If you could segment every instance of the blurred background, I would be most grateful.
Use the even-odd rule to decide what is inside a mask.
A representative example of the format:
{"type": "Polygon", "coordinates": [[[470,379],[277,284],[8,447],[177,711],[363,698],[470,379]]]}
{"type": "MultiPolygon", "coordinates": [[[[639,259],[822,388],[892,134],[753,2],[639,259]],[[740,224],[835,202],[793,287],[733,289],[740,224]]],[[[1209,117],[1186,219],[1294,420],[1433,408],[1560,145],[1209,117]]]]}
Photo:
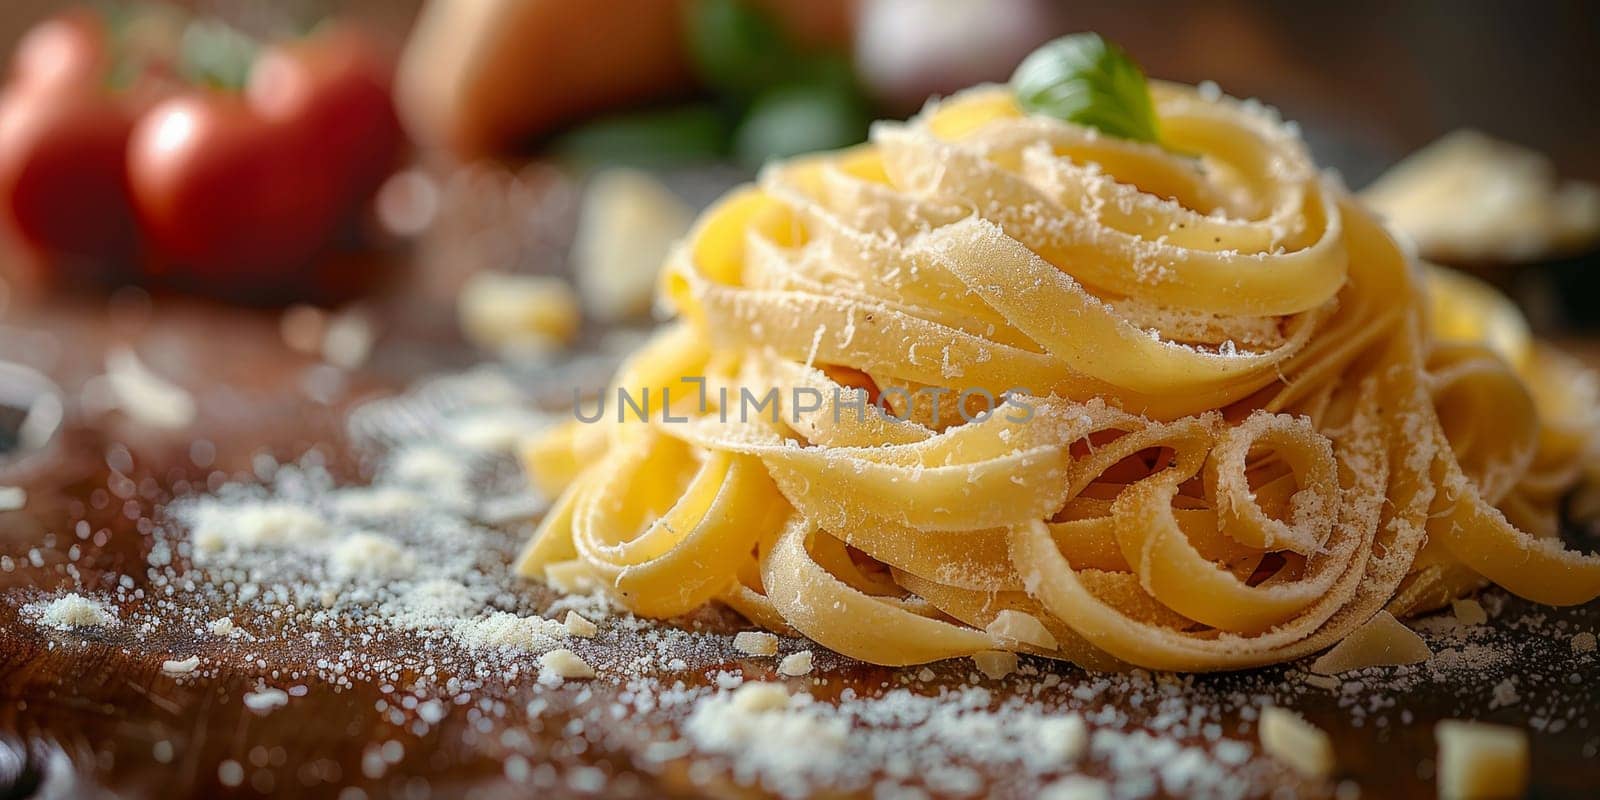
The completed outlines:
{"type": "MultiPolygon", "coordinates": [[[[989,0],[997,17],[1018,9],[1041,9],[1054,14],[1051,27],[1025,26],[1022,42],[974,73],[993,80],[1005,79],[1019,54],[1051,35],[1078,30],[1096,30],[1135,54],[1153,76],[1188,82],[1213,79],[1231,94],[1269,99],[1290,117],[1341,129],[1372,161],[1343,164],[1357,185],[1375,176],[1385,163],[1461,126],[1478,128],[1548,153],[1575,177],[1600,178],[1600,149],[1591,145],[1600,123],[1600,74],[1593,61],[1600,48],[1600,12],[1587,0],[1538,0],[1516,4],[1499,0],[1373,0],[1309,4],[1287,0],[1130,0],[1115,2],[989,0]]],[[[180,5],[210,10],[232,19],[262,19],[292,8],[297,16],[342,13],[365,19],[392,37],[407,33],[422,4],[419,0],[352,0],[348,2],[224,0],[180,5]]],[[[8,0],[0,14],[0,51],[9,53],[25,31],[46,16],[75,4],[66,0],[8,0]]],[[[927,16],[931,28],[954,8],[986,6],[984,0],[862,0],[852,4],[927,16]]],[[[577,5],[650,6],[655,0],[611,0],[577,5]]],[[[900,29],[884,38],[916,38],[915,30],[900,29]]],[[[461,0],[461,6],[492,4],[492,0],[461,0]]],[[[957,62],[974,55],[955,52],[944,55],[957,62]]]]}
{"type": "Polygon", "coordinates": [[[1261,98],[1300,124],[1318,160],[1362,190],[1409,154],[1448,137],[1369,192],[1369,200],[1416,240],[1424,256],[1473,271],[1516,296],[1541,330],[1573,330],[1594,322],[1593,244],[1600,233],[1600,102],[1600,13],[1581,0],[1524,3],[1372,0],[1339,3],[1020,0],[316,0],[156,3],[10,0],[0,12],[0,49],[11,61],[0,108],[0,199],[8,212],[8,249],[0,268],[13,308],[101,297],[120,288],[293,311],[385,308],[416,326],[448,327],[481,349],[537,359],[599,327],[648,317],[653,272],[701,206],[772,158],[860,142],[871,119],[913,114],[928,97],[983,81],[1003,81],[1032,48],[1063,33],[1094,30],[1122,46],[1154,77],[1190,83],[1211,80],[1232,96],[1261,98]]]}

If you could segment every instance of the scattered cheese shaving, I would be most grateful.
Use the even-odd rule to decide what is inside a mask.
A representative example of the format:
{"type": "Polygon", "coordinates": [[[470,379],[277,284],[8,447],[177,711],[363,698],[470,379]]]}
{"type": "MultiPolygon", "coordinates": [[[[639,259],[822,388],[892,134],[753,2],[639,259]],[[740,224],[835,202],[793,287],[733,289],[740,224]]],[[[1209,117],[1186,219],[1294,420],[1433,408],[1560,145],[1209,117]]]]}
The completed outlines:
{"type": "Polygon", "coordinates": [[[367,312],[357,309],[343,311],[331,317],[326,326],[320,348],[322,358],[328,363],[346,370],[356,369],[366,362],[378,337],[377,325],[367,312]]]}
{"type": "Polygon", "coordinates": [[[757,656],[769,656],[777,654],[778,640],[775,635],[767,632],[746,631],[735,634],[733,644],[735,649],[748,655],[757,656]]]}
{"type": "Polygon", "coordinates": [[[1436,724],[1435,735],[1438,745],[1438,795],[1451,800],[1475,800],[1479,798],[1504,798],[1521,796],[1526,788],[1528,761],[1528,741],[1524,731],[1509,727],[1457,720],[1445,720],[1436,724]]]}
{"type": "Polygon", "coordinates": [[[542,655],[539,660],[542,669],[541,678],[547,673],[563,679],[587,679],[594,678],[596,674],[592,667],[572,650],[563,648],[550,651],[542,655]]]}
{"type": "Polygon", "coordinates": [[[567,633],[573,636],[585,638],[591,638],[598,634],[598,626],[575,611],[569,610],[565,618],[564,623],[567,633]]]}
{"type": "Polygon", "coordinates": [[[482,272],[474,276],[464,285],[458,298],[458,315],[463,332],[471,342],[486,349],[496,350],[532,340],[563,344],[571,341],[577,332],[581,321],[577,297],[566,281],[555,277],[482,272]]]}
{"type": "Polygon", "coordinates": [[[1022,612],[1007,609],[999,612],[986,628],[986,632],[1002,642],[1010,645],[1021,644],[1045,650],[1055,650],[1058,646],[1056,639],[1036,617],[1022,612]]]}
{"type": "Polygon", "coordinates": [[[1550,159],[1536,151],[1463,128],[1449,134],[1404,159],[1362,192],[1363,199],[1394,226],[1416,240],[1425,258],[1448,261],[1529,261],[1585,249],[1600,236],[1600,187],[1590,183],[1560,180],[1550,159]]]}
{"type": "Polygon", "coordinates": [[[787,676],[795,677],[807,675],[811,672],[813,664],[813,653],[809,650],[803,650],[787,656],[781,660],[778,668],[780,673],[787,676]]]}
{"type": "Polygon", "coordinates": [[[1389,611],[1380,611],[1366,623],[1352,632],[1342,641],[1310,664],[1310,670],[1316,674],[1331,675],[1368,667],[1405,665],[1423,662],[1433,654],[1419,635],[1401,623],[1389,611]]]}
{"type": "Polygon", "coordinates": [[[146,367],[131,348],[123,346],[111,349],[106,356],[106,379],[117,407],[139,424],[166,429],[182,429],[192,424],[197,414],[195,399],[187,390],[158,375],[146,367]]]}
{"type": "Polygon", "coordinates": [[[1470,626],[1484,624],[1488,619],[1487,613],[1481,604],[1472,598],[1452,600],[1453,613],[1460,624],[1470,626]]]}
{"type": "Polygon", "coordinates": [[[287,705],[289,697],[285,691],[276,688],[268,687],[246,694],[243,698],[244,705],[252,711],[261,714],[265,714],[277,708],[287,705]]]}
{"type": "Polygon", "coordinates": [[[647,313],[654,294],[657,275],[677,240],[690,229],[694,212],[661,183],[642,171],[616,168],[596,174],[585,193],[572,249],[576,279],[585,309],[602,321],[614,321],[647,313]]]}
{"type": "Polygon", "coordinates": [[[987,676],[993,679],[999,679],[1015,671],[1018,665],[1018,658],[1014,652],[990,650],[973,654],[972,659],[979,670],[987,676]]]}
{"type": "Polygon", "coordinates": [[[1329,675],[1319,675],[1314,674],[1306,675],[1303,679],[1304,683],[1326,690],[1332,690],[1337,688],[1341,685],[1341,681],[1336,677],[1329,675]]]}
{"type": "Polygon", "coordinates": [[[1262,708],[1258,729],[1261,745],[1267,754],[1309,778],[1322,779],[1331,774],[1335,764],[1331,740],[1325,732],[1307,722],[1292,711],[1273,706],[1262,708]]]}
{"type": "Polygon", "coordinates": [[[183,675],[191,673],[199,666],[200,660],[198,656],[191,656],[186,659],[180,660],[167,660],[163,662],[162,671],[170,675],[183,675]]]}
{"type": "Polygon", "coordinates": [[[0,512],[21,510],[27,506],[27,493],[23,488],[12,486],[0,486],[0,512]]]}

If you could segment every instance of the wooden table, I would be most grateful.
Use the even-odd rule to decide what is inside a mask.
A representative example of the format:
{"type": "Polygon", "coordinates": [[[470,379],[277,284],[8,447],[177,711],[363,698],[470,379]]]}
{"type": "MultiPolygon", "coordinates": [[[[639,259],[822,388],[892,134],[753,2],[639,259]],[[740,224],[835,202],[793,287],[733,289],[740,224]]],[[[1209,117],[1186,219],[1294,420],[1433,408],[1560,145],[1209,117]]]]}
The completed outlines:
{"type": "MultiPolygon", "coordinates": [[[[226,642],[169,631],[140,640],[118,631],[96,634],[41,630],[19,618],[18,606],[43,593],[72,587],[67,552],[83,586],[99,589],[124,574],[143,585],[148,538],[139,529],[172,497],[202,491],[211,473],[248,476],[254,455],[265,450],[287,459],[318,446],[336,474],[360,481],[364,467],[345,441],[343,415],[360,400],[393,391],[413,375],[471,358],[436,329],[400,330],[397,317],[380,315],[389,332],[368,367],[340,375],[337,389],[314,400],[302,387],[319,362],[284,346],[276,315],[136,297],[110,313],[100,304],[14,311],[0,330],[0,357],[34,362],[69,392],[100,370],[105,347],[128,342],[182,385],[205,386],[195,426],[179,433],[152,432],[114,416],[94,420],[72,417],[48,451],[0,460],[0,484],[26,488],[27,508],[0,514],[0,551],[17,565],[0,576],[0,798],[32,796],[43,787],[58,796],[200,796],[278,794],[313,797],[387,796],[524,796],[532,790],[505,766],[514,754],[524,765],[599,766],[608,777],[600,792],[608,796],[741,795],[751,793],[728,780],[727,761],[693,756],[662,765],[643,759],[645,747],[669,734],[675,719],[618,719],[586,734],[579,753],[563,725],[613,701],[621,688],[597,681],[586,690],[541,691],[528,682],[488,681],[478,693],[511,709],[488,724],[454,711],[418,736],[405,718],[383,709],[384,686],[360,680],[345,688],[313,675],[298,679],[307,695],[263,717],[239,702],[267,672],[303,668],[316,655],[288,642],[264,641],[259,665],[242,664],[226,642]],[[161,662],[175,652],[194,653],[224,666],[216,677],[180,682],[161,672],[161,662]],[[549,702],[535,723],[522,710],[534,696],[549,702]],[[195,458],[196,438],[214,445],[215,457],[195,458]],[[690,769],[699,759],[712,764],[711,779],[690,769]],[[396,756],[370,771],[373,754],[396,756]],[[374,748],[400,741],[398,754],[374,748]],[[225,784],[230,762],[240,770],[225,784]]],[[[1534,797],[1593,797],[1600,788],[1600,668],[1573,655],[1565,638],[1507,630],[1491,640],[1506,659],[1481,668],[1461,663],[1443,680],[1419,678],[1396,690],[1375,686],[1358,693],[1361,703],[1388,704],[1382,728],[1334,692],[1308,689],[1284,668],[1194,679],[1188,690],[1199,704],[1214,704],[1226,734],[1254,742],[1253,726],[1226,697],[1262,694],[1292,705],[1334,736],[1342,776],[1358,783],[1365,797],[1432,796],[1433,720],[1472,717],[1520,725],[1578,710],[1559,732],[1532,732],[1534,797]],[[1491,709],[1492,686],[1506,675],[1520,675],[1521,703],[1491,709]]],[[[1306,782],[1256,753],[1247,766],[1250,796],[1334,796],[1337,784],[1306,782]]],[[[1125,706],[1134,728],[1144,724],[1138,702],[1114,692],[1088,701],[1073,699],[1070,689],[1091,679],[1078,669],[1038,661],[1033,665],[1064,677],[1049,701],[1063,708],[1092,709],[1107,702],[1125,706]]],[[[858,665],[837,667],[818,695],[878,691],[912,673],[858,665]]],[[[1569,632],[1600,629],[1600,604],[1549,612],[1542,632],[1565,620],[1569,632]]],[[[753,677],[772,674],[771,664],[712,659],[690,663],[690,683],[735,665],[753,677]]],[[[679,624],[714,632],[737,627],[729,615],[711,610],[679,624]]],[[[942,666],[930,686],[961,686],[968,669],[942,666]]],[[[542,795],[581,794],[580,787],[560,781],[537,790],[542,795]]],[[[1515,620],[1529,608],[1511,599],[1499,619],[1515,620]]],[[[994,683],[1002,697],[1018,684],[994,683]]]]}

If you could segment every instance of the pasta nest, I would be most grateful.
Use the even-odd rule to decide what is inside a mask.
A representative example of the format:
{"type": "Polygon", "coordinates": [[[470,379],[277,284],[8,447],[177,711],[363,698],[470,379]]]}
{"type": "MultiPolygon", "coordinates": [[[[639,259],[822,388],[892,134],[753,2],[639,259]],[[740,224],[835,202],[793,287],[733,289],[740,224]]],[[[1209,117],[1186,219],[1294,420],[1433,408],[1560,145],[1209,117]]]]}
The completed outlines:
{"type": "Polygon", "coordinates": [[[560,496],[518,563],[530,577],[577,570],[641,615],[670,618],[719,600],[758,624],[878,665],[906,665],[1003,648],[1068,660],[1093,669],[1227,670],[1290,660],[1332,645],[1381,609],[1416,614],[1489,583],[1549,605],[1581,603],[1600,595],[1600,559],[1564,547],[1557,533],[1556,502],[1594,460],[1596,393],[1591,375],[1531,339],[1515,310],[1486,287],[1417,262],[1333,179],[1317,170],[1296,131],[1265,107],[1161,82],[1152,86],[1163,144],[1132,142],[1019,109],[1008,90],[983,86],[931,105],[908,123],[878,123],[864,146],[774,165],[707,211],[664,269],[659,296],[678,317],[622,367],[598,422],[569,422],[531,443],[524,459],[535,484],[560,496]]]}

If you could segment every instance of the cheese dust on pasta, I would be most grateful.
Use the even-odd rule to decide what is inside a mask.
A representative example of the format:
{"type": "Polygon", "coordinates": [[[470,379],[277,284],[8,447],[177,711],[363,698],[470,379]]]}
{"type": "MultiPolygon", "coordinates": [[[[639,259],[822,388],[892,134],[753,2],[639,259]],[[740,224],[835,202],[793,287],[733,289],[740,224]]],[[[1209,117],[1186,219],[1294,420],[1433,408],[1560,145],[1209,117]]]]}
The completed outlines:
{"type": "Polygon", "coordinates": [[[1150,84],[1160,143],[1125,138],[1024,108],[1006,87],[979,87],[932,105],[908,123],[879,123],[866,146],[774,165],[707,211],[667,266],[660,292],[678,317],[621,368],[611,406],[594,424],[574,421],[532,444],[525,457],[533,481],[560,497],[519,562],[527,576],[596,579],[638,614],[668,618],[718,600],[772,631],[800,634],[861,661],[902,666],[1001,648],[1064,659],[1092,668],[1233,669],[1293,659],[1329,647],[1384,608],[1401,615],[1435,607],[1490,583],[1544,604],[1581,603],[1600,595],[1600,559],[1565,548],[1557,535],[1556,502],[1592,460],[1596,401],[1590,376],[1529,338],[1519,316],[1489,289],[1416,263],[1350,195],[1316,168],[1293,128],[1262,107],[1182,85],[1150,84]]]}

